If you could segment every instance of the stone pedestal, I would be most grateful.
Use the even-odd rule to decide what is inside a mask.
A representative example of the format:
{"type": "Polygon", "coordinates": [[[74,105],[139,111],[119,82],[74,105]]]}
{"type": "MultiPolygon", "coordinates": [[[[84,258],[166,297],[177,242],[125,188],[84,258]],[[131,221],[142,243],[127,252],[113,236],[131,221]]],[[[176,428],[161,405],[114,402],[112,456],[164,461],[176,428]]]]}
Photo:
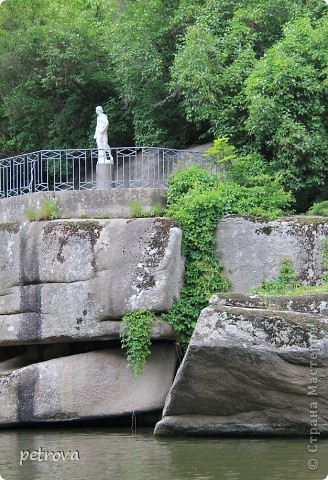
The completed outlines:
{"type": "Polygon", "coordinates": [[[109,163],[98,163],[96,166],[96,179],[97,189],[100,190],[108,190],[113,187],[112,186],[112,175],[113,166],[112,164],[108,162],[109,163]]]}

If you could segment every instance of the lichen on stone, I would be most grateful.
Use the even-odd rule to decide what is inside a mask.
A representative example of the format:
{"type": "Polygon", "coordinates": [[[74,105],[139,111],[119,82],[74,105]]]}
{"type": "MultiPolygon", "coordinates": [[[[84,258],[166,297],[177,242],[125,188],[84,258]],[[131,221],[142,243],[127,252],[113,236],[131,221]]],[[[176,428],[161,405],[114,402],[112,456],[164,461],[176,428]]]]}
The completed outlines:
{"type": "Polygon", "coordinates": [[[89,238],[93,246],[99,238],[103,225],[99,221],[95,220],[81,220],[79,221],[66,221],[48,222],[46,226],[43,229],[43,234],[46,236],[61,233],[67,238],[73,235],[78,236],[81,238],[89,238]]]}
{"type": "Polygon", "coordinates": [[[18,232],[20,227],[20,223],[18,222],[8,222],[6,223],[0,223],[0,231],[5,231],[12,234],[12,233],[16,233],[18,232]]]}

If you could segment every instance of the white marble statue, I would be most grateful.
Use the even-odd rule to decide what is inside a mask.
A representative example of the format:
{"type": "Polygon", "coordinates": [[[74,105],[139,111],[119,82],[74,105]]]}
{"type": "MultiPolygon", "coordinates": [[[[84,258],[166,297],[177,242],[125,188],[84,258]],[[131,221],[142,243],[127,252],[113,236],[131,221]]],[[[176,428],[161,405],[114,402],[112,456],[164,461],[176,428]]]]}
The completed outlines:
{"type": "Polygon", "coordinates": [[[113,164],[113,158],[111,154],[111,150],[108,143],[108,138],[107,131],[109,123],[107,116],[104,112],[102,106],[96,106],[97,120],[97,124],[94,136],[94,139],[96,139],[98,150],[98,163],[106,163],[113,164]]]}

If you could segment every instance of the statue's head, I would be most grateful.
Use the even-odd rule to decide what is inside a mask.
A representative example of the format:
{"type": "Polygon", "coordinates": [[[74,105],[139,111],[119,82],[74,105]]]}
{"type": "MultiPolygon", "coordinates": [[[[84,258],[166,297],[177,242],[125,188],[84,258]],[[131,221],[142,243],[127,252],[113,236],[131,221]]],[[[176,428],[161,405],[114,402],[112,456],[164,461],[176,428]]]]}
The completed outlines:
{"type": "Polygon", "coordinates": [[[96,112],[97,114],[101,114],[104,113],[103,110],[104,109],[100,106],[97,106],[96,108],[96,112]]]}

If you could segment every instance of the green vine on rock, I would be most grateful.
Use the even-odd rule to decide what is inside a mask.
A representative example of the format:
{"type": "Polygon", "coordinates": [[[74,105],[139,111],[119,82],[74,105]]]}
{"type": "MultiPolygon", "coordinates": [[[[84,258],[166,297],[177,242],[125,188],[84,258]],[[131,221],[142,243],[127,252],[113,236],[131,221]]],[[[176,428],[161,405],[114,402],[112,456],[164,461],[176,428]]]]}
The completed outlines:
{"type": "Polygon", "coordinates": [[[131,368],[136,376],[142,375],[146,358],[150,355],[151,340],[150,335],[153,321],[155,320],[155,314],[149,311],[143,309],[138,311],[132,311],[124,315],[122,322],[122,326],[120,334],[121,343],[121,347],[126,349],[128,364],[131,368]]]}
{"type": "Polygon", "coordinates": [[[224,138],[221,142],[217,140],[207,156],[214,157],[218,155],[218,163],[224,160],[225,168],[220,170],[220,177],[210,173],[198,165],[179,171],[170,177],[167,198],[167,209],[166,214],[180,225],[183,233],[183,253],[185,257],[185,270],[184,283],[180,293],[180,297],[175,299],[172,308],[163,316],[170,323],[176,335],[178,346],[183,352],[187,347],[201,310],[206,307],[212,294],[225,291],[229,288],[229,280],[223,275],[223,267],[220,261],[215,246],[217,225],[221,217],[228,214],[238,214],[274,218],[286,212],[293,199],[292,195],[284,190],[281,177],[268,171],[267,165],[259,155],[250,155],[239,157],[233,148],[228,145],[228,139],[224,138]]]}

